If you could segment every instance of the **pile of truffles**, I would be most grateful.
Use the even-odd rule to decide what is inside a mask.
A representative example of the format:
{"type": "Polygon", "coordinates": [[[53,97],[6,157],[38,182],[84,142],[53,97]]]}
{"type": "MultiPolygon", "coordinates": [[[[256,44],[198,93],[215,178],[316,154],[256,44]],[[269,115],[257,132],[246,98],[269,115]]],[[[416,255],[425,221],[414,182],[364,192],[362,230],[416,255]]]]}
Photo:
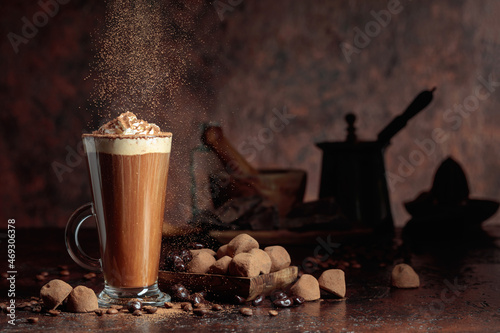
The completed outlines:
{"type": "Polygon", "coordinates": [[[291,259],[286,249],[280,246],[270,246],[263,249],[259,249],[259,243],[253,238],[247,234],[240,234],[234,238],[227,244],[220,247],[216,252],[199,244],[195,248],[190,250],[172,251],[166,256],[165,265],[168,270],[179,272],[185,272],[203,274],[211,274],[228,275],[240,277],[253,277],[278,271],[290,266],[291,259]]]}
{"type": "Polygon", "coordinates": [[[49,311],[54,310],[65,302],[67,311],[79,313],[92,312],[98,308],[98,300],[93,290],[84,286],[71,287],[68,283],[58,279],[54,279],[43,286],[40,291],[40,297],[45,308],[49,311]]]}

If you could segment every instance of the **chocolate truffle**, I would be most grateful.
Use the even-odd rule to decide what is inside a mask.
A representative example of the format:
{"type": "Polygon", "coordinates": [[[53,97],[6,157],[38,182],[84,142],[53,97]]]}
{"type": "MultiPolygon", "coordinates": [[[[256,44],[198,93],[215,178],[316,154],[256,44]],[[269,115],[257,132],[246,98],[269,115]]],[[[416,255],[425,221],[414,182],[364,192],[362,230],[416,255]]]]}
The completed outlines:
{"type": "Polygon", "coordinates": [[[227,251],[227,255],[233,257],[238,254],[248,252],[255,248],[259,248],[258,242],[253,238],[247,234],[240,234],[232,239],[227,245],[228,245],[227,251]]]}
{"type": "Polygon", "coordinates": [[[228,244],[224,244],[226,245],[222,245],[218,250],[216,254],[217,259],[219,259],[227,255],[228,255],[227,252],[228,244]]]}
{"type": "Polygon", "coordinates": [[[73,312],[81,313],[88,312],[92,312],[98,308],[98,300],[93,290],[87,287],[83,286],[78,286],[73,289],[73,291],[68,295],[67,306],[68,311],[73,312]]]}
{"type": "Polygon", "coordinates": [[[49,310],[54,309],[57,307],[66,299],[73,289],[69,284],[63,281],[58,279],[54,279],[49,282],[42,287],[40,291],[40,297],[42,300],[45,307],[49,310]]]}
{"type": "Polygon", "coordinates": [[[268,254],[264,251],[260,249],[252,249],[249,253],[257,257],[260,264],[260,273],[263,274],[267,274],[270,272],[272,264],[271,260],[268,254]]]}
{"type": "Polygon", "coordinates": [[[392,286],[399,288],[418,288],[420,284],[419,277],[412,267],[406,264],[398,264],[393,269],[391,278],[392,282],[392,286]]]}
{"type": "Polygon", "coordinates": [[[319,284],[315,277],[309,274],[303,274],[296,283],[292,286],[290,290],[293,295],[303,297],[305,301],[311,301],[316,300],[320,298],[320,291],[319,284]]]}
{"type": "Polygon", "coordinates": [[[343,271],[339,269],[331,269],[323,272],[319,278],[318,281],[320,288],[341,298],[345,297],[346,289],[345,279],[345,275],[343,271]]]}
{"type": "Polygon", "coordinates": [[[205,248],[201,249],[190,250],[190,251],[192,255],[193,256],[194,256],[198,253],[204,251],[202,252],[206,252],[213,256],[217,255],[216,254],[216,252],[211,249],[205,248]]]}
{"type": "Polygon", "coordinates": [[[203,251],[199,250],[201,251],[194,253],[192,259],[188,264],[187,271],[191,273],[197,273],[202,274],[207,273],[209,269],[216,261],[215,257],[208,252],[207,251],[203,251]]]}
{"type": "Polygon", "coordinates": [[[213,274],[220,274],[224,275],[227,274],[230,262],[232,261],[232,258],[228,256],[224,256],[216,261],[213,265],[209,268],[208,273],[213,274]]]}
{"type": "Polygon", "coordinates": [[[261,265],[258,257],[249,253],[239,253],[234,257],[230,263],[229,268],[229,274],[235,276],[247,277],[251,277],[258,276],[261,270],[261,265]]]}
{"type": "Polygon", "coordinates": [[[286,250],[286,249],[281,246],[269,246],[264,249],[264,250],[268,255],[270,258],[272,263],[270,272],[274,272],[289,267],[291,260],[290,256],[286,250]]]}

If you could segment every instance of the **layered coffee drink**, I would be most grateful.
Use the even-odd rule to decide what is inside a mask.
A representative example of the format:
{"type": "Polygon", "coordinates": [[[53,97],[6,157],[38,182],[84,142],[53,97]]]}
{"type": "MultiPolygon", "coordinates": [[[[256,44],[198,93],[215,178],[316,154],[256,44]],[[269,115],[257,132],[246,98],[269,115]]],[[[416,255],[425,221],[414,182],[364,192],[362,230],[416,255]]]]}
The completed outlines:
{"type": "Polygon", "coordinates": [[[132,112],[126,112],[91,134],[84,134],[83,139],[88,161],[93,199],[93,207],[98,226],[101,250],[101,264],[106,286],[117,288],[141,288],[154,285],[157,281],[161,247],[162,228],[166,195],[167,177],[172,137],[171,133],[161,132],[158,126],[139,120],[132,112]]]}

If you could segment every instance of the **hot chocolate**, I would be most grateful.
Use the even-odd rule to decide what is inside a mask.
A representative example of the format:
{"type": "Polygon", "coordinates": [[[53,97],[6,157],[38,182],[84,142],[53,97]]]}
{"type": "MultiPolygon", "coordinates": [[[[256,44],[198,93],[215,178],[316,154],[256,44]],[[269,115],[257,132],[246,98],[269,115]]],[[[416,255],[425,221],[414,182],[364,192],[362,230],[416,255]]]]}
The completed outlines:
{"type": "Polygon", "coordinates": [[[106,285],[117,288],[142,288],[155,284],[158,274],[162,229],[166,192],[167,177],[172,137],[171,133],[160,132],[158,126],[139,120],[132,113],[127,112],[102,127],[94,133],[82,135],[88,161],[94,205],[94,211],[98,225],[101,249],[101,263],[106,285]]]}

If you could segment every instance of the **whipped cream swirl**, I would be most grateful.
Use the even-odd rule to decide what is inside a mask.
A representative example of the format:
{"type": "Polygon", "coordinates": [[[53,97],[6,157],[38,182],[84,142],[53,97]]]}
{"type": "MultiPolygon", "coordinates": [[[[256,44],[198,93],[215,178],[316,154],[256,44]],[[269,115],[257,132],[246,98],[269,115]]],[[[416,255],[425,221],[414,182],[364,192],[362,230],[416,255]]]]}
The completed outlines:
{"type": "Polygon", "coordinates": [[[134,113],[130,112],[120,114],[117,118],[110,121],[102,126],[96,131],[93,133],[98,134],[103,134],[126,135],[156,135],[161,133],[160,128],[156,125],[143,120],[139,120],[134,113]]]}

